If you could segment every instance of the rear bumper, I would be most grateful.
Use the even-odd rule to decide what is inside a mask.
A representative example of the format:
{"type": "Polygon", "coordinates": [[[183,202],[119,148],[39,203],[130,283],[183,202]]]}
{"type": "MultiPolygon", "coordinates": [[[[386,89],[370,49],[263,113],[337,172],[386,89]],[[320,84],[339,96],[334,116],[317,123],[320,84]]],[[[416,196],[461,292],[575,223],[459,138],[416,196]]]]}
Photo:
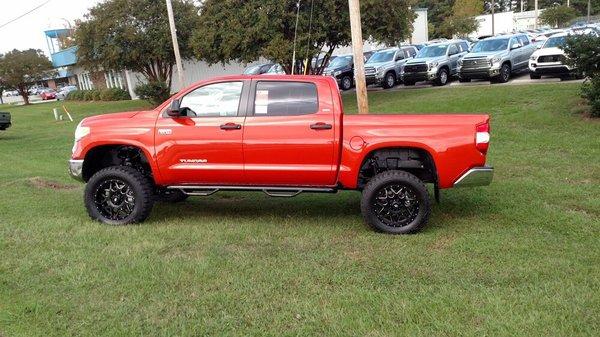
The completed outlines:
{"type": "Polygon", "coordinates": [[[493,178],[493,167],[486,166],[484,167],[474,167],[468,171],[455,181],[453,187],[465,187],[484,186],[488,185],[492,182],[493,178]]]}
{"type": "Polygon", "coordinates": [[[75,160],[71,159],[73,160],[69,160],[69,168],[68,170],[71,177],[76,180],[83,182],[83,178],[82,173],[84,160],[75,160]]]}

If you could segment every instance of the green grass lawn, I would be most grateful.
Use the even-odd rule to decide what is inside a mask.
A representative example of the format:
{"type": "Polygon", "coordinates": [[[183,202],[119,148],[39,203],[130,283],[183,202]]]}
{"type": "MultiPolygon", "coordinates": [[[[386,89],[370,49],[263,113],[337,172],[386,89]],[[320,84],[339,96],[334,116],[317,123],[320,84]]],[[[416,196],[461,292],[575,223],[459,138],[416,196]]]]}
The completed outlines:
{"type": "MultiPolygon", "coordinates": [[[[358,192],[345,192],[334,195],[303,195],[290,199],[271,199],[259,193],[221,193],[175,205],[157,204],[148,222],[137,226],[111,227],[90,221],[82,204],[83,185],[69,179],[66,172],[75,126],[82,117],[105,112],[144,108],[144,102],[90,103],[66,103],[76,119],[75,123],[54,122],[51,110],[58,102],[24,107],[0,107],[13,115],[14,127],[0,134],[0,336],[136,336],[263,335],[380,336],[403,335],[434,336],[597,336],[600,330],[600,121],[587,119],[580,114],[585,108],[578,94],[579,84],[546,84],[542,85],[444,88],[370,93],[371,110],[383,113],[483,112],[492,114],[492,142],[488,160],[496,169],[495,181],[487,188],[443,190],[441,204],[434,206],[429,226],[418,235],[394,236],[374,233],[361,222],[358,192]]],[[[355,96],[344,95],[346,108],[355,112],[355,96]]]]}

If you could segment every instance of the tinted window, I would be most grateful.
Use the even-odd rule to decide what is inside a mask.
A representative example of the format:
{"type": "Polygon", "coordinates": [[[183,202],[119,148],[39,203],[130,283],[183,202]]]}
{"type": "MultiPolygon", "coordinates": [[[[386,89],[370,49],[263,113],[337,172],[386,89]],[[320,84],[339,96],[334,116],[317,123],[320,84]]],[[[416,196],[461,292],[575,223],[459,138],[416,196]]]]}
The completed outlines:
{"type": "Polygon", "coordinates": [[[484,40],[477,42],[473,48],[472,52],[480,52],[501,51],[507,49],[509,40],[507,39],[492,39],[488,40],[484,40]]]}
{"type": "Polygon", "coordinates": [[[254,114],[256,116],[288,116],[312,114],[318,112],[318,98],[316,85],[312,83],[294,82],[258,82],[256,88],[254,114]]]}
{"type": "Polygon", "coordinates": [[[518,36],[519,41],[520,41],[523,46],[529,45],[529,39],[524,35],[520,35],[522,36],[518,36]]]}
{"type": "Polygon", "coordinates": [[[395,54],[395,50],[389,50],[387,51],[383,51],[373,54],[367,62],[368,63],[372,63],[387,62],[392,61],[395,54]]]}
{"type": "Polygon", "coordinates": [[[461,52],[468,52],[469,50],[469,46],[467,42],[461,42],[459,45],[461,52]]]}
{"type": "Polygon", "coordinates": [[[221,83],[212,84],[200,87],[187,94],[181,99],[180,106],[181,111],[185,113],[189,117],[208,117],[231,116],[237,116],[238,110],[243,84],[242,82],[225,82],[221,83]]]}
{"type": "Polygon", "coordinates": [[[457,45],[452,44],[454,45],[450,45],[448,52],[449,55],[453,55],[458,54],[459,50],[457,46],[457,45]]]}
{"type": "Polygon", "coordinates": [[[431,46],[427,46],[420,50],[417,56],[419,58],[437,57],[445,55],[448,47],[448,45],[433,45],[431,46]]]}

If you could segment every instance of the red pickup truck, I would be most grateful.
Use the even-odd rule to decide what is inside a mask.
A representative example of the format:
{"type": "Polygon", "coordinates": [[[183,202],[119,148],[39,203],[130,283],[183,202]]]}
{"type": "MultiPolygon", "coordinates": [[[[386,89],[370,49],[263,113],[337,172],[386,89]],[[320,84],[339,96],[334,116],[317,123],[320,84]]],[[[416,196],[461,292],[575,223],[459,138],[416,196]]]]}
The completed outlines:
{"type": "Polygon", "coordinates": [[[335,192],[339,190],[356,190],[362,192],[361,209],[365,222],[377,230],[389,233],[413,233],[426,225],[430,211],[430,198],[425,183],[431,183],[437,200],[439,190],[453,187],[487,185],[492,181],[493,169],[485,165],[490,136],[489,116],[485,115],[345,115],[336,81],[332,77],[314,76],[240,76],[214,78],[197,83],[183,90],[153,110],[102,115],[86,118],[77,127],[69,168],[71,176],[87,183],[84,198],[86,208],[92,218],[108,224],[119,225],[140,222],[147,218],[155,201],[181,201],[190,196],[206,196],[221,190],[262,191],[270,196],[291,197],[303,192],[335,192]]]}

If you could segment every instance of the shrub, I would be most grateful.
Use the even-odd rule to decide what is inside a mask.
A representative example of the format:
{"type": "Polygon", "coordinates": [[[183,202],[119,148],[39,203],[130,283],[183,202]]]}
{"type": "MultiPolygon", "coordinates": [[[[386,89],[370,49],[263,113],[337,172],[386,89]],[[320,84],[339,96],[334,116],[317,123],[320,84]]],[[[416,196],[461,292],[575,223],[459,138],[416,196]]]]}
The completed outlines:
{"type": "Polygon", "coordinates": [[[100,99],[103,101],[111,101],[126,100],[130,100],[131,98],[128,92],[125,90],[118,88],[111,88],[109,89],[105,89],[101,91],[100,95],[100,99]]]}
{"type": "Polygon", "coordinates": [[[170,89],[165,82],[149,82],[148,83],[139,85],[135,89],[135,93],[142,99],[148,100],[155,105],[158,105],[166,100],[170,97],[170,89]]]}
{"type": "Polygon", "coordinates": [[[594,117],[600,117],[600,36],[582,35],[569,38],[565,47],[565,52],[568,57],[570,64],[577,68],[578,72],[589,78],[582,87],[582,96],[589,101],[591,109],[591,115],[594,117]]]}
{"type": "Polygon", "coordinates": [[[78,101],[83,100],[84,92],[84,90],[76,90],[69,92],[67,96],[66,97],[67,100],[73,100],[78,101]]]}

